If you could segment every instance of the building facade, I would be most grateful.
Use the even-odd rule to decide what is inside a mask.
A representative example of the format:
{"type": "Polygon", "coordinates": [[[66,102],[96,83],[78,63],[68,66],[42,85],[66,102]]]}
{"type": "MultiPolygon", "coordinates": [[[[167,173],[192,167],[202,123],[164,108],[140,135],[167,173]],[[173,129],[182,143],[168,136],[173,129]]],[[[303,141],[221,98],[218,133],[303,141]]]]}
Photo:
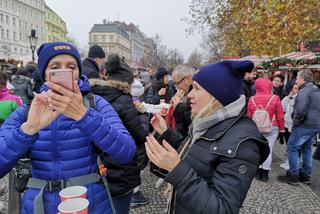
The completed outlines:
{"type": "Polygon", "coordinates": [[[138,65],[142,57],[143,59],[144,53],[145,39],[138,27],[139,26],[134,25],[133,23],[127,24],[124,22],[114,21],[113,23],[118,25],[119,26],[129,35],[130,39],[130,45],[131,51],[130,56],[132,64],[138,65]]]}
{"type": "Polygon", "coordinates": [[[117,25],[113,23],[108,23],[104,22],[104,24],[94,24],[94,25],[89,33],[89,46],[92,46],[93,44],[97,44],[101,46],[104,50],[107,56],[108,54],[114,53],[118,54],[120,57],[124,57],[126,61],[126,62],[130,63],[131,61],[131,48],[130,37],[122,28],[117,25]]]}
{"type": "Polygon", "coordinates": [[[11,58],[22,60],[31,60],[31,51],[29,37],[31,34],[31,30],[35,30],[37,41],[36,48],[45,41],[45,27],[44,23],[45,17],[45,2],[42,0],[0,0],[0,58],[6,59],[11,58]]]}
{"type": "Polygon", "coordinates": [[[45,41],[48,42],[54,42],[61,41],[66,42],[67,40],[67,31],[66,24],[59,15],[56,14],[51,8],[46,5],[45,8],[45,41]]]}

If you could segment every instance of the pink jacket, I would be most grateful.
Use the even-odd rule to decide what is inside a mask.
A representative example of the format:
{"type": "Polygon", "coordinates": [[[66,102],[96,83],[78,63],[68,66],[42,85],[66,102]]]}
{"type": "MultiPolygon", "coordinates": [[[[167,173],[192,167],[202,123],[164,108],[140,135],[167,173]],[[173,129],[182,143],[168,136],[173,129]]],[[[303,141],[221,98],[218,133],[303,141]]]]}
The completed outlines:
{"type": "MultiPolygon", "coordinates": [[[[272,83],[269,79],[265,78],[259,78],[255,81],[256,89],[256,95],[250,98],[248,104],[247,109],[247,113],[248,117],[252,118],[253,114],[256,109],[253,103],[252,99],[254,98],[254,100],[257,106],[261,105],[265,107],[273,95],[272,92],[272,83]]],[[[274,126],[278,126],[280,132],[284,132],[285,131],[284,120],[284,114],[281,102],[279,96],[275,95],[272,100],[267,110],[269,114],[271,120],[272,120],[274,116],[273,124],[274,126]]]]}
{"type": "Polygon", "coordinates": [[[2,87],[0,90],[0,101],[12,100],[16,102],[18,106],[21,106],[22,104],[22,102],[20,98],[14,95],[12,95],[10,94],[8,89],[6,88],[8,87],[2,87]]]}

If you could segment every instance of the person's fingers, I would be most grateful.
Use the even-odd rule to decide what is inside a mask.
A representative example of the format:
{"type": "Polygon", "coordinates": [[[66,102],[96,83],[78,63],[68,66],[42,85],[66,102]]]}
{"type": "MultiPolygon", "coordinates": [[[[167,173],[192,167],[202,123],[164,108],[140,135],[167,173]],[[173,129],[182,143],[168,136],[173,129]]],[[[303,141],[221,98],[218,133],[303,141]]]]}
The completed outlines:
{"type": "Polygon", "coordinates": [[[156,155],[160,154],[160,150],[159,152],[158,149],[154,146],[153,141],[153,139],[151,139],[151,136],[149,136],[145,139],[147,139],[147,143],[151,152],[156,155]]]}
{"type": "Polygon", "coordinates": [[[73,87],[74,93],[79,94],[81,94],[80,87],[79,89],[78,82],[76,81],[73,82],[73,87]]]}
{"type": "Polygon", "coordinates": [[[176,151],[167,141],[163,140],[163,145],[166,150],[170,152],[176,153],[176,151]]]}
{"type": "Polygon", "coordinates": [[[148,143],[146,141],[145,146],[147,155],[150,161],[151,160],[153,163],[156,159],[156,156],[155,155],[152,151],[148,143]]]}
{"type": "Polygon", "coordinates": [[[59,85],[52,82],[46,82],[46,85],[51,89],[57,91],[63,95],[68,96],[70,96],[71,97],[73,93],[74,92],[70,91],[63,87],[59,85]]]}
{"type": "Polygon", "coordinates": [[[49,106],[51,106],[55,109],[56,108],[65,109],[67,108],[67,104],[64,103],[56,100],[52,99],[49,98],[49,106]]]}
{"type": "Polygon", "coordinates": [[[149,136],[149,140],[150,139],[148,143],[149,143],[149,146],[154,150],[152,151],[157,151],[157,154],[163,155],[166,151],[167,152],[159,143],[153,136],[149,136]]]}
{"type": "Polygon", "coordinates": [[[49,91],[45,94],[50,98],[48,99],[63,100],[66,98],[63,96],[60,96],[62,95],[56,93],[51,90],[47,90],[49,91]]]}

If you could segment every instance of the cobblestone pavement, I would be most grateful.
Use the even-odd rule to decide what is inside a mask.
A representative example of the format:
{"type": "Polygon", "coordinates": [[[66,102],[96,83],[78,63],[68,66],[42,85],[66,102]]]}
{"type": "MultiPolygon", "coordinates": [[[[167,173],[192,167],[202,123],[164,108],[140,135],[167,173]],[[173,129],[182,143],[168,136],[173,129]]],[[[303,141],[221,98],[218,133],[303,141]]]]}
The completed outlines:
{"type": "Polygon", "coordinates": [[[8,213],[7,209],[8,195],[8,175],[4,177],[5,178],[0,179],[0,214],[4,214],[8,213]]]}
{"type": "MultiPolygon", "coordinates": [[[[312,180],[312,184],[309,186],[301,184],[297,187],[281,183],[277,181],[277,176],[286,172],[278,166],[284,159],[285,146],[276,143],[274,150],[273,162],[272,169],[269,176],[270,181],[266,183],[254,180],[248,193],[246,199],[240,212],[242,214],[320,214],[320,161],[314,160],[312,180]]],[[[131,209],[130,214],[162,214],[165,208],[165,199],[162,195],[163,189],[162,185],[159,190],[155,188],[155,183],[158,179],[148,172],[148,168],[146,168],[142,175],[144,179],[143,181],[142,190],[145,195],[149,197],[150,201],[150,204],[143,206],[131,209]]]]}
{"type": "MultiPolygon", "coordinates": [[[[276,177],[281,174],[286,172],[280,168],[279,165],[284,159],[284,153],[285,149],[283,145],[275,144],[272,169],[270,172],[270,181],[266,183],[254,180],[242,208],[240,212],[242,214],[320,214],[320,161],[314,160],[312,180],[312,184],[309,186],[301,184],[297,187],[281,183],[276,180],[276,177]]],[[[158,178],[150,173],[147,167],[142,173],[143,179],[143,183],[140,190],[151,200],[149,205],[136,207],[131,209],[130,214],[160,214],[164,213],[166,201],[162,194],[165,184],[161,185],[160,188],[155,188],[155,184],[158,178]]],[[[0,198],[0,214],[7,214],[7,195],[2,195],[0,198]]],[[[7,177],[5,177],[5,182],[7,181],[7,177]]]]}

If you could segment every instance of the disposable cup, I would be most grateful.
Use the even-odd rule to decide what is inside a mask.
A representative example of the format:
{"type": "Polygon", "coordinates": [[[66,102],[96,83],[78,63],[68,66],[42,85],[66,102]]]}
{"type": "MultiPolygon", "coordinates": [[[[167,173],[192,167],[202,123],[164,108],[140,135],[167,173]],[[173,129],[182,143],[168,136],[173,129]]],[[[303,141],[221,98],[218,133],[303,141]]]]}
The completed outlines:
{"type": "Polygon", "coordinates": [[[83,186],[72,186],[61,190],[59,193],[60,197],[62,202],[70,199],[77,198],[82,198],[86,199],[86,196],[87,188],[83,186]]]}
{"type": "Polygon", "coordinates": [[[88,214],[88,210],[89,202],[87,199],[81,198],[73,198],[75,199],[71,199],[61,202],[58,207],[59,213],[60,214],[88,214]]]}

